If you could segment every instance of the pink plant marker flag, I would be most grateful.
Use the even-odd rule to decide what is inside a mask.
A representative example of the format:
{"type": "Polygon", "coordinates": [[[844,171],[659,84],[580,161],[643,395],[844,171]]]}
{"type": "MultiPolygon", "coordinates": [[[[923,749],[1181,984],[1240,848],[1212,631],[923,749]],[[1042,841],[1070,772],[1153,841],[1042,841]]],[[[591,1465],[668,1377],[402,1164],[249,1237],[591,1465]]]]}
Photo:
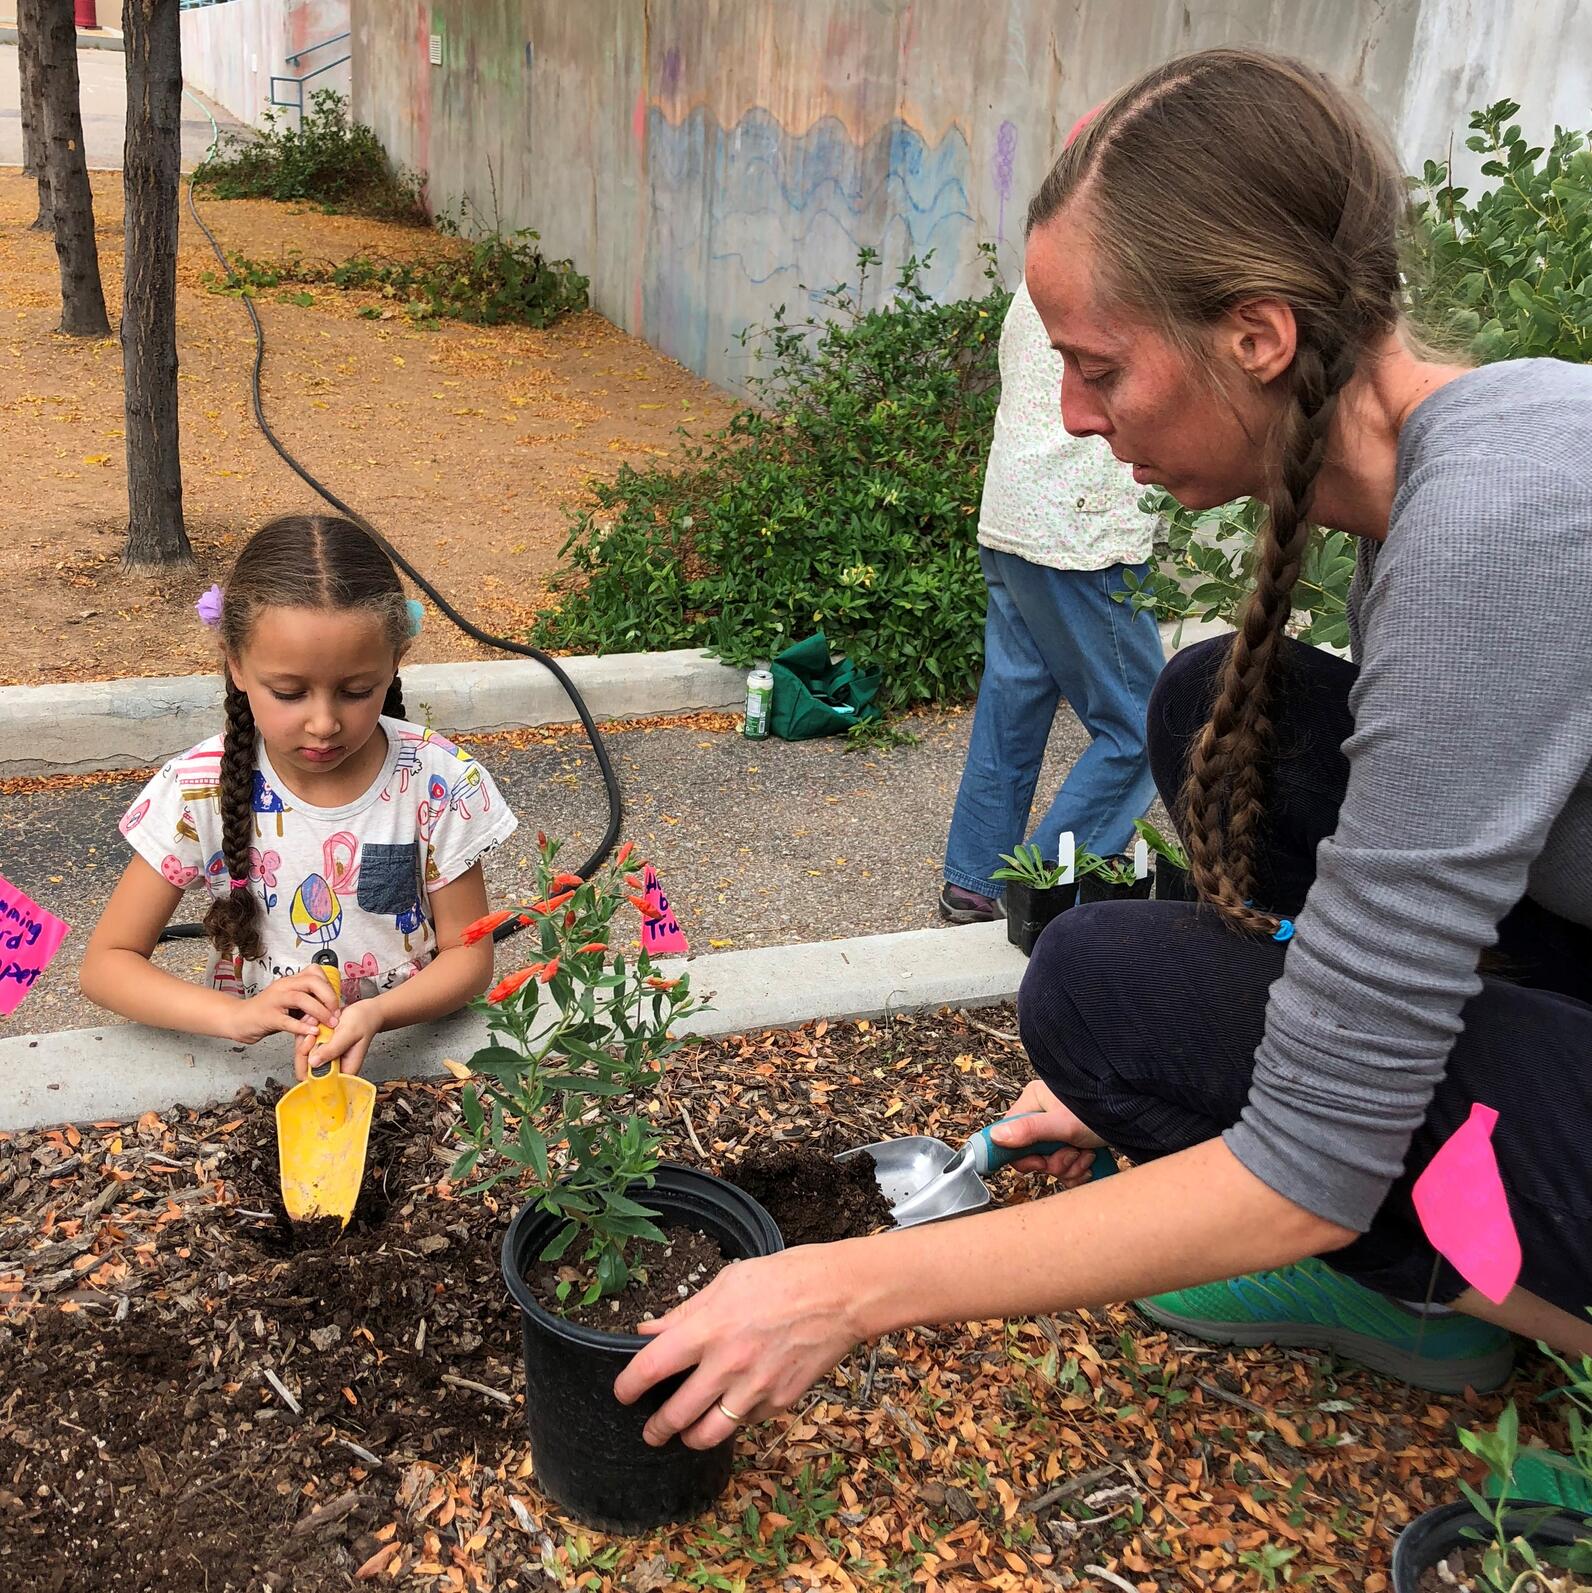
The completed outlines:
{"type": "Polygon", "coordinates": [[[15,1010],[53,958],[69,931],[67,924],[31,900],[24,892],[0,877],[0,1016],[8,1015],[15,1010]]]}
{"type": "Polygon", "coordinates": [[[1413,1202],[1423,1227],[1432,1244],[1468,1282],[1496,1304],[1502,1302],[1517,1281],[1523,1260],[1490,1138],[1498,1111],[1478,1103],[1473,1105],[1468,1119],[1440,1148],[1413,1187],[1413,1202]]]}
{"type": "Polygon", "coordinates": [[[683,954],[689,952],[689,945],[667,898],[662,891],[656,870],[649,862],[643,869],[643,898],[658,911],[660,916],[643,919],[641,936],[643,949],[650,955],[683,954]]]}

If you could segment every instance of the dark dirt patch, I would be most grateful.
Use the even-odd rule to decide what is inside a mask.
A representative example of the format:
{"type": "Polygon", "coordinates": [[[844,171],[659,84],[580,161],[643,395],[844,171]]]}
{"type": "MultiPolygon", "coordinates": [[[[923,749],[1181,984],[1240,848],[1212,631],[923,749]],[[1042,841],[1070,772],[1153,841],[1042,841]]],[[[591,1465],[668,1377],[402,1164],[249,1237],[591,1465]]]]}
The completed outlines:
{"type": "Polygon", "coordinates": [[[726,1176],[759,1202],[775,1220],[788,1246],[864,1236],[893,1225],[889,1205],[876,1184],[873,1159],[865,1154],[841,1163],[829,1152],[809,1146],[792,1145],[769,1149],[751,1149],[726,1170],[726,1176]]]}
{"type": "Polygon", "coordinates": [[[537,1297],[550,1309],[585,1327],[614,1332],[632,1332],[643,1321],[664,1315],[689,1295],[701,1290],[729,1263],[715,1238],[684,1227],[668,1227],[669,1245],[662,1247],[655,1244],[633,1246],[630,1258],[632,1280],[617,1296],[582,1306],[577,1302],[589,1279],[589,1270],[556,1262],[538,1263],[526,1280],[537,1297]],[[555,1301],[559,1282],[569,1282],[571,1302],[561,1309],[555,1301]]]}

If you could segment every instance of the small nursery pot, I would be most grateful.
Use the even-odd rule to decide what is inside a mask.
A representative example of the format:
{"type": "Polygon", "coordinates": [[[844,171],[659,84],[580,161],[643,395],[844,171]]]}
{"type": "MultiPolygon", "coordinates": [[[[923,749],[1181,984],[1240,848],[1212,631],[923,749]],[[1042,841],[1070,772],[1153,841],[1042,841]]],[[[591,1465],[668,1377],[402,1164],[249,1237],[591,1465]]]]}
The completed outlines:
{"type": "Polygon", "coordinates": [[[1050,922],[1075,904],[1077,897],[1077,885],[1071,883],[1040,890],[1016,879],[1007,883],[1005,902],[1008,940],[1026,956],[1030,956],[1039,936],[1050,922]]]}
{"type": "MultiPolygon", "coordinates": [[[[1476,1541],[1465,1536],[1467,1528],[1489,1536],[1489,1529],[1468,1503],[1458,1501],[1424,1512],[1404,1528],[1395,1542],[1391,1564],[1392,1593],[1417,1593],[1421,1575],[1454,1550],[1476,1541]]],[[[1535,1547],[1565,1547],[1581,1539],[1592,1538],[1592,1518],[1561,1510],[1541,1514],[1546,1507],[1523,1506],[1506,1512],[1505,1525],[1511,1536],[1525,1535],[1535,1547]]]]}
{"type": "Polygon", "coordinates": [[[1079,884],[1079,904],[1123,900],[1148,899],[1154,882],[1154,874],[1147,874],[1144,878],[1125,885],[1111,884],[1099,876],[1091,874],[1083,877],[1079,884]]]}
{"type": "MultiPolygon", "coordinates": [[[[733,1438],[707,1451],[688,1449],[677,1437],[659,1449],[648,1446],[641,1434],[645,1423],[690,1373],[666,1379],[628,1408],[615,1399],[611,1386],[627,1361],[648,1342],[640,1335],[588,1329],[548,1310],[532,1293],[523,1276],[562,1221],[531,1204],[522,1207],[505,1234],[500,1257],[505,1284],[522,1314],[522,1346],[526,1380],[526,1416],[537,1488],[578,1519],[605,1532],[638,1533],[700,1514],[725,1490],[731,1475],[733,1438]]],[[[765,1209],[737,1187],[699,1169],[663,1162],[651,1189],[636,1183],[626,1192],[659,1214],[662,1226],[689,1227],[716,1238],[725,1254],[738,1259],[775,1253],[785,1248],[779,1230],[765,1209]]]]}
{"type": "Polygon", "coordinates": [[[1158,858],[1153,871],[1154,885],[1154,897],[1159,900],[1167,900],[1191,902],[1198,901],[1197,893],[1187,870],[1163,858],[1158,858]]]}

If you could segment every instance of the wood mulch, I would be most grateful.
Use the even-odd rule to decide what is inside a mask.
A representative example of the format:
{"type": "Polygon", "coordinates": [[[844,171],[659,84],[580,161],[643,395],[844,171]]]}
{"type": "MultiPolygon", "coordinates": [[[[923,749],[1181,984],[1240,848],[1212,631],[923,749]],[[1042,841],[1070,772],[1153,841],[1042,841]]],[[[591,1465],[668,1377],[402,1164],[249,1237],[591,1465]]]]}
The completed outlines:
{"type": "MultiPolygon", "coordinates": [[[[741,1433],[732,1489],[711,1516],[638,1539],[607,1538],[567,1521],[538,1494],[523,1431],[517,1321],[501,1284],[496,1251],[514,1202],[460,1198],[444,1184],[460,1081],[446,1078],[382,1086],[365,1193],[351,1230],[330,1248],[306,1248],[275,1219],[274,1086],[212,1108],[0,1137],[0,1593],[347,1589],[356,1586],[450,1590],[741,1588],[1247,1589],[1289,1583],[1385,1593],[1391,1538],[1414,1514],[1452,1497],[1465,1460],[1454,1427],[1493,1421],[1500,1398],[1440,1400],[1305,1353],[1216,1350],[1179,1341],[1121,1309],[899,1334],[853,1354],[788,1417],[741,1433]]],[[[832,1148],[915,1131],[959,1138],[1012,1101],[1026,1073],[1009,1010],[828,1024],[696,1044],[680,1053],[650,1108],[675,1159],[721,1168],[746,1151],[798,1140],[832,1148]]],[[[1555,1442],[1540,1365],[1515,1382],[1526,1426],[1555,1442]]],[[[1029,1199],[1037,1183],[1005,1174],[997,1198],[1029,1199]]]]}

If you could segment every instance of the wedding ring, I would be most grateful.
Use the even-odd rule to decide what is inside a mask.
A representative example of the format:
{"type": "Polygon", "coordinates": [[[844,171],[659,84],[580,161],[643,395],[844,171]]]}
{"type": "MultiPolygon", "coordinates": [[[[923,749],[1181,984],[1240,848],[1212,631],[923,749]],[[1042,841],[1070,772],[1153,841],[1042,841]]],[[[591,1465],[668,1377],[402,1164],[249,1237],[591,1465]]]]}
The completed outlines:
{"type": "Polygon", "coordinates": [[[740,1425],[745,1418],[729,1409],[722,1400],[717,1402],[717,1410],[734,1425],[740,1425]]]}

